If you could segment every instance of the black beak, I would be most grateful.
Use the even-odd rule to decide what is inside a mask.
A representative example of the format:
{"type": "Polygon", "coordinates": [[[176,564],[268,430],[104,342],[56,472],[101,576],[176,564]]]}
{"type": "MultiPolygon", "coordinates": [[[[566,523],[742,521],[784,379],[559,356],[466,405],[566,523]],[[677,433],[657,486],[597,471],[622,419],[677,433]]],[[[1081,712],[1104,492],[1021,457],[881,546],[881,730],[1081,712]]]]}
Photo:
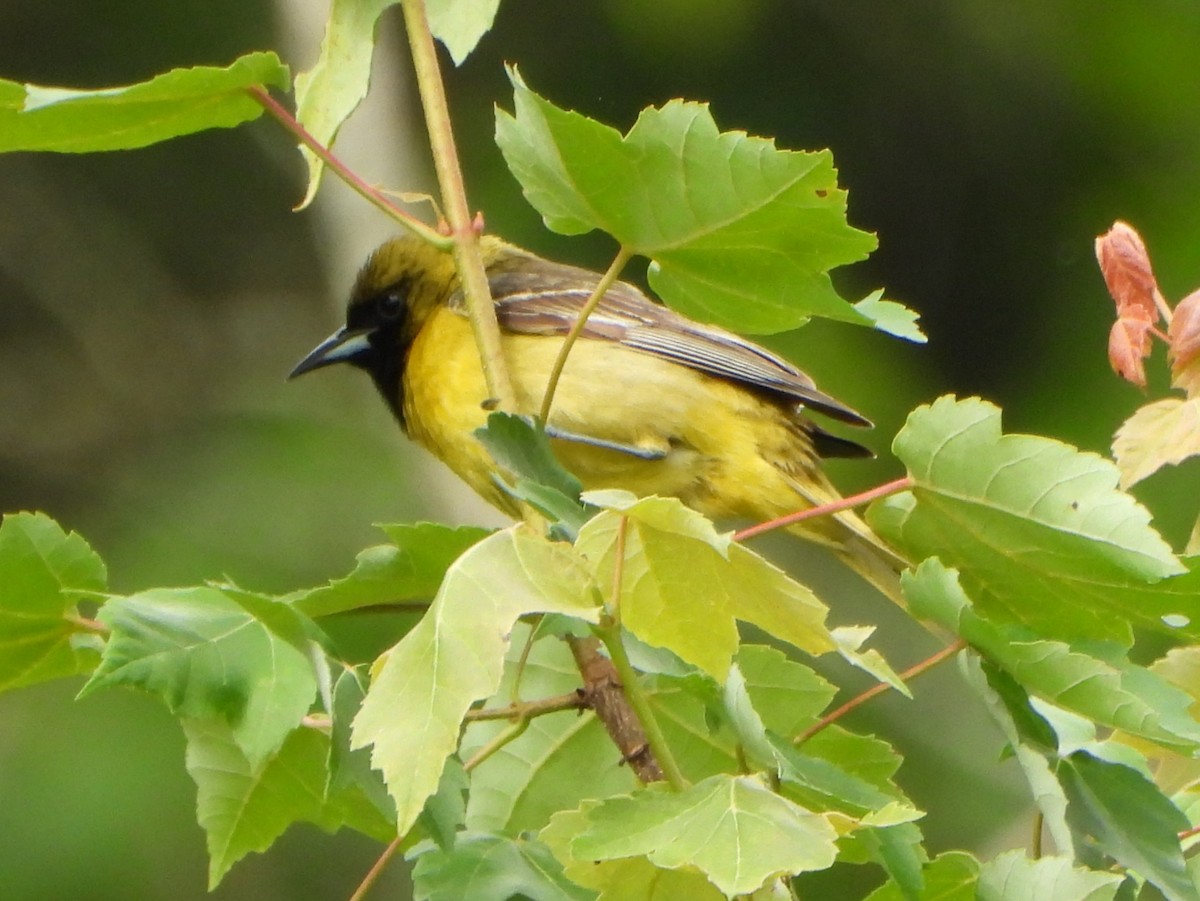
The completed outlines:
{"type": "Polygon", "coordinates": [[[364,364],[373,352],[370,342],[371,329],[361,329],[351,330],[343,327],[318,345],[294,367],[287,377],[291,379],[309,372],[335,363],[346,362],[364,364]]]}

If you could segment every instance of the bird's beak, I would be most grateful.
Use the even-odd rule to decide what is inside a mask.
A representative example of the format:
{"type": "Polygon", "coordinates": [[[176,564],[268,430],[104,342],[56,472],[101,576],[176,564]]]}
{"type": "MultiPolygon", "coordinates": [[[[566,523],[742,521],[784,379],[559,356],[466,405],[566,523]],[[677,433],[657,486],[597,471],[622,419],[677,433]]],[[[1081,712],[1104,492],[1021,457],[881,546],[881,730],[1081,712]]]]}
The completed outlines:
{"type": "Polygon", "coordinates": [[[291,379],[306,373],[335,363],[361,360],[371,353],[372,349],[369,340],[371,329],[363,329],[351,330],[343,327],[318,345],[294,367],[287,377],[291,379]]]}

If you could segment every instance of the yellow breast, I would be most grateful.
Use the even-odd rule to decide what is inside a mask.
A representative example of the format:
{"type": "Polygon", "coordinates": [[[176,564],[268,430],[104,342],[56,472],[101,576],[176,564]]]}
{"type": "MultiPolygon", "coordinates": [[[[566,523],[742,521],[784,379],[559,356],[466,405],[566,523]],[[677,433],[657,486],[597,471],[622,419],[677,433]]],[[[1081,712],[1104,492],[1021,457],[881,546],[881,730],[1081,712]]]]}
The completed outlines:
{"type": "MultiPolygon", "coordinates": [[[[710,516],[764,518],[801,507],[789,480],[816,471],[811,444],[789,411],[734,384],[605,340],[583,339],[574,346],[556,392],[549,424],[561,432],[637,449],[654,460],[570,440],[553,440],[555,454],[589,489],[621,487],[641,495],[674,496],[710,516]]],[[[404,375],[404,412],[410,436],[427,447],[487,500],[511,512],[514,506],[492,482],[492,460],[472,433],[487,420],[487,392],[469,322],[460,314],[442,308],[425,324],[410,348],[404,375]]],[[[539,409],[548,374],[563,340],[559,337],[505,334],[503,346],[521,413],[539,409]]]]}

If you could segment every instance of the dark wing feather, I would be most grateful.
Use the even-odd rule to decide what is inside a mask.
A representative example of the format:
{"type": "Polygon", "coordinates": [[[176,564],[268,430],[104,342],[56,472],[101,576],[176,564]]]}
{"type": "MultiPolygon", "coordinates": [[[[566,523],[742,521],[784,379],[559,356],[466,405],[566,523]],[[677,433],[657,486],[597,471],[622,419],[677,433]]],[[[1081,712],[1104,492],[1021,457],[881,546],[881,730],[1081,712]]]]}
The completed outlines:
{"type": "MultiPolygon", "coordinates": [[[[631,285],[619,281],[611,286],[588,320],[580,337],[610,340],[634,349],[804,406],[855,426],[871,426],[870,420],[818,389],[807,375],[782,358],[730,332],[690,320],[652,301],[631,285]]],[[[593,272],[547,262],[531,256],[507,260],[501,271],[489,270],[489,279],[500,325],[509,332],[529,334],[564,335],[572,328],[578,313],[588,299],[599,277],[593,272]]]]}

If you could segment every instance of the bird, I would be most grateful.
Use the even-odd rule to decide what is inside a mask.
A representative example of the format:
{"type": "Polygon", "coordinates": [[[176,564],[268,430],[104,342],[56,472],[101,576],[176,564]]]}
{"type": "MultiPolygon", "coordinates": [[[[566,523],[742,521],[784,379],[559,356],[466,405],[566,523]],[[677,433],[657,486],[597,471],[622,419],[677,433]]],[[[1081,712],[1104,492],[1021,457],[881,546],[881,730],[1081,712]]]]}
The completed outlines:
{"type": "MultiPolygon", "coordinates": [[[[632,284],[617,280],[608,287],[571,348],[544,427],[556,458],[588,489],[621,488],[640,496],[670,496],[710,518],[764,521],[836,501],[841,497],[821,468],[822,458],[874,456],[866,447],[824,429],[810,413],[854,427],[871,427],[869,419],[820,389],[809,376],[782,357],[730,331],[693,320],[653,300],[632,284]]],[[[413,235],[390,238],[372,253],[353,283],[344,325],[310,352],[291,371],[289,378],[342,362],[367,372],[405,434],[434,454],[490,504],[518,516],[517,502],[497,483],[495,463],[474,432],[484,426],[494,402],[488,390],[453,255],[413,235]]],[[[480,248],[518,412],[538,410],[564,339],[602,277],[598,273],[545,259],[492,235],[482,235],[480,248]]],[[[908,563],[850,509],[797,523],[790,530],[828,548],[875,588],[901,603],[898,575],[908,563]]]]}

